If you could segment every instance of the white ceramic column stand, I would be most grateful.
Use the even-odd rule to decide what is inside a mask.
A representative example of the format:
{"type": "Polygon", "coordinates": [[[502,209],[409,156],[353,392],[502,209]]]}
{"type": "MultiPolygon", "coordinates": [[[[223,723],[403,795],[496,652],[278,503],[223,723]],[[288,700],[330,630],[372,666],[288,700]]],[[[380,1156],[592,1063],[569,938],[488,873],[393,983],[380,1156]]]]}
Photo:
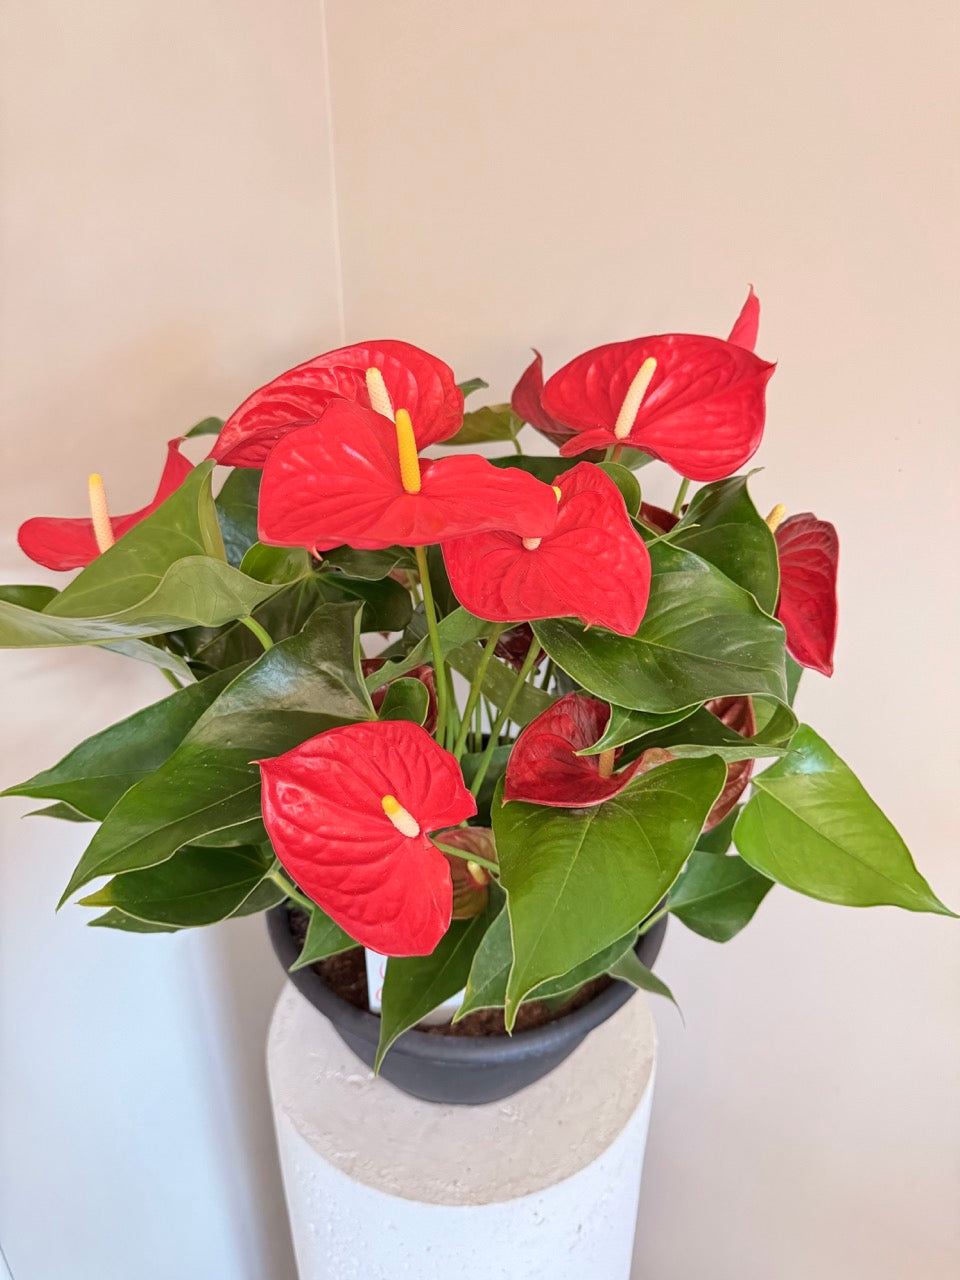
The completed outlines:
{"type": "Polygon", "coordinates": [[[549,1076],[502,1102],[475,1107],[439,1105],[416,1100],[378,1078],[354,1055],[320,1014],[287,982],[276,1006],[268,1038],[268,1070],[285,1190],[301,1280],[628,1280],[643,1158],[652,1100],[656,1046],[655,1027],[644,995],[639,992],[549,1076]]]}

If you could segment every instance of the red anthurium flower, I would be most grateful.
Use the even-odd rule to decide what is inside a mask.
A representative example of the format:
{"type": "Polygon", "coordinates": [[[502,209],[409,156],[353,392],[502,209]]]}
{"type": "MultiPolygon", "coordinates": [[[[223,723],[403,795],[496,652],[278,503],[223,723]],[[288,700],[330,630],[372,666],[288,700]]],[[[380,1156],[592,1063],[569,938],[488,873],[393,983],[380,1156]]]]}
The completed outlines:
{"type": "Polygon", "coordinates": [[[338,349],[312,359],[281,375],[252,394],[226,421],[210,455],[223,464],[244,467],[261,467],[277,441],[290,431],[318,420],[334,398],[340,398],[370,407],[394,421],[395,410],[404,408],[410,415],[419,449],[452,436],[457,432],[463,418],[463,396],[449,367],[437,358],[406,342],[383,340],[338,349]]]}
{"type": "Polygon", "coordinates": [[[595,448],[628,445],[661,459],[690,480],[711,481],[731,475],[755,453],[762,436],[765,414],[765,386],[775,367],[741,346],[704,336],[669,334],[607,344],[577,357],[550,378],[543,389],[543,410],[578,433],[560,448],[567,457],[595,448]]]}
{"type": "Polygon", "coordinates": [[[18,534],[19,545],[28,557],[49,569],[65,571],[84,567],[131,528],[156,510],[179,486],[192,469],[192,464],[178,452],[182,436],[168,442],[166,462],[153,500],[145,507],[130,514],[112,517],[108,513],[101,479],[98,474],[90,477],[90,499],[92,518],[33,517],[21,525],[18,534]]]}
{"type": "MultiPolygon", "coordinates": [[[[502,632],[498,637],[495,647],[495,656],[511,665],[519,672],[524,664],[534,637],[532,627],[526,623],[522,623],[502,632]]],[[[536,669],[545,655],[541,648],[534,665],[536,669]]]]}
{"type": "Polygon", "coordinates": [[[514,529],[522,536],[535,536],[551,529],[556,521],[556,503],[551,488],[523,471],[498,468],[477,455],[464,455],[420,463],[409,414],[400,407],[393,427],[378,413],[341,400],[331,403],[321,422],[287,434],[275,447],[265,465],[260,492],[259,519],[261,541],[277,545],[303,546],[323,550],[346,543],[360,549],[426,545],[496,527],[514,529]]]}
{"type": "Polygon", "coordinates": [[[406,721],[359,723],[326,731],[279,757],[261,761],[263,819],[278,859],[300,888],[359,943],[386,956],[429,955],[451,923],[452,887],[448,862],[426,833],[457,825],[476,813],[476,803],[464,785],[458,762],[418,726],[406,721]]]}
{"type": "Polygon", "coordinates": [[[651,571],[648,551],[629,519],[620,492],[608,475],[590,463],[581,463],[556,479],[557,509],[555,528],[532,538],[501,531],[444,542],[443,553],[452,590],[462,605],[477,616],[502,623],[572,615],[587,625],[600,625],[624,635],[633,635],[639,626],[648,600],[651,571]]]}
{"type": "Polygon", "coordinates": [[[812,513],[800,513],[785,520],[775,531],[780,567],[780,597],[776,613],[786,630],[786,648],[796,662],[830,676],[833,672],[833,658],[838,618],[837,593],[838,539],[836,529],[831,523],[817,519],[812,513]]]}
{"type": "MultiPolygon", "coordinates": [[[[428,694],[428,708],[424,727],[429,734],[434,732],[437,722],[437,704],[434,672],[431,666],[422,665],[411,668],[407,673],[407,678],[417,679],[426,687],[428,694]]],[[[361,660],[361,670],[365,677],[371,675],[383,666],[387,659],[380,657],[361,660]]],[[[371,693],[371,701],[375,710],[379,712],[382,706],[391,680],[371,693]]]]}
{"type": "Polygon", "coordinates": [[[544,806],[577,808],[597,805],[620,793],[642,767],[639,759],[617,773],[613,771],[619,752],[614,749],[590,757],[576,754],[597,742],[606,726],[611,711],[605,703],[575,692],[563,696],[523,729],[508,759],[504,787],[504,801],[524,801],[544,806]]]}
{"type": "Polygon", "coordinates": [[[468,826],[441,833],[442,841],[445,845],[461,849],[468,855],[467,859],[444,853],[450,868],[453,891],[453,919],[470,919],[482,913],[487,907],[489,895],[490,872],[479,863],[469,860],[469,855],[479,856],[486,861],[496,863],[497,858],[492,829],[473,826],[468,826]]]}

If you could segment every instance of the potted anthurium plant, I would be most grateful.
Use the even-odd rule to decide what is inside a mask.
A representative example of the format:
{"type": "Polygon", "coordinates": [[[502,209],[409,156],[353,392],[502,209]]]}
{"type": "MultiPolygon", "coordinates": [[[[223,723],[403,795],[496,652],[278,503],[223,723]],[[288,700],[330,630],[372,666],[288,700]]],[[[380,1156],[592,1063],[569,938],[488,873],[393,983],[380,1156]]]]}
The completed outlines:
{"type": "Polygon", "coordinates": [[[544,381],[539,354],[522,375],[509,403],[464,412],[464,396],[485,383],[459,385],[444,362],[402,341],[366,342],[312,358],[253,393],[225,422],[207,418],[186,436],[216,435],[209,457],[194,467],[172,440],[154,501],[131,516],[110,514],[99,477],[91,477],[89,518],[31,518],[19,532],[22,551],[48,569],[79,572],[64,587],[18,586],[0,589],[0,641],[5,646],[95,645],[156,665],[174,687],[163,699],[82,743],[55,766],[6,791],[51,802],[41,814],[98,825],[63,894],[100,910],[91,924],[136,932],[171,931],[267,910],[278,955],[356,1051],[405,1088],[429,1098],[475,1101],[501,1096],[547,1070],[638,987],[669,994],[650,969],[667,916],[720,943],[745,926],[774,884],[833,903],[950,914],[917,870],[904,843],[838,754],[791,709],[802,668],[832,674],[838,544],[833,525],[807,512],[758,514],[743,470],[762,440],[770,365],[754,353],[760,307],[752,291],[727,340],[675,333],[612,343],[577,356],[544,381]],[[678,473],[679,489],[671,511],[643,502],[638,471],[653,461],[678,473]],[[517,438],[526,423],[550,443],[548,453],[528,457],[517,438]],[[513,451],[491,462],[469,447],[501,440],[513,451]],[[364,948],[385,976],[367,988],[364,948]],[[418,1029],[439,1006],[446,1018],[418,1029]]]}

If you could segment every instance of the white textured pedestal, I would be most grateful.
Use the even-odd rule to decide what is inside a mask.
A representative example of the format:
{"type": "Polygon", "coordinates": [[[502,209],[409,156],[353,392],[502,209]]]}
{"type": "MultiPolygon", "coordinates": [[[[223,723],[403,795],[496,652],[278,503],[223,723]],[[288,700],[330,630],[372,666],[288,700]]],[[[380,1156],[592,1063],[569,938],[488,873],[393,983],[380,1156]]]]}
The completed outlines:
{"type": "Polygon", "coordinates": [[[628,1280],[642,1164],[652,1098],[656,1042],[654,1023],[642,992],[597,1030],[551,1075],[504,1101],[476,1107],[435,1105],[409,1097],[372,1074],[345,1046],[328,1022],[288,983],[275,1009],[268,1040],[268,1069],[284,1182],[301,1280],[628,1280]]]}

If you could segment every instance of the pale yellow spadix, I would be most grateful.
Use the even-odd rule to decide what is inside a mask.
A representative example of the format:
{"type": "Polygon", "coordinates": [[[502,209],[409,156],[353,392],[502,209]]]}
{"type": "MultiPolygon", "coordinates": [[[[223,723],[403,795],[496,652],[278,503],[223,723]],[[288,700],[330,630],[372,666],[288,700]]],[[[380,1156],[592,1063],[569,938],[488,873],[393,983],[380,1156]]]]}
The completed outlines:
{"type": "Polygon", "coordinates": [[[404,490],[411,494],[419,493],[421,488],[421,479],[417,447],[409,413],[404,409],[399,409],[395,414],[397,443],[401,474],[401,479],[404,490]]]}
{"type": "Polygon", "coordinates": [[[523,548],[529,551],[536,550],[540,545],[542,541],[542,537],[536,537],[534,538],[522,538],[522,544],[523,548]]]}
{"type": "Polygon", "coordinates": [[[765,521],[773,534],[777,529],[784,519],[787,513],[786,507],[783,504],[779,503],[775,505],[767,516],[765,521]]]}
{"type": "Polygon", "coordinates": [[[383,795],[381,803],[383,811],[400,833],[408,837],[417,837],[420,833],[420,826],[414,817],[402,806],[392,794],[383,795]]]}
{"type": "Polygon", "coordinates": [[[620,408],[614,427],[614,435],[619,441],[628,437],[657,367],[657,359],[649,356],[643,362],[631,382],[620,408]]]}
{"type": "Polygon", "coordinates": [[[394,411],[392,402],[381,372],[378,368],[371,367],[366,370],[365,377],[366,385],[371,406],[375,411],[391,420],[394,420],[394,411]]]}
{"type": "Polygon", "coordinates": [[[93,473],[89,476],[88,483],[89,502],[95,538],[99,550],[101,554],[114,545],[115,539],[108,511],[105,492],[102,477],[97,473],[93,473]]]}

